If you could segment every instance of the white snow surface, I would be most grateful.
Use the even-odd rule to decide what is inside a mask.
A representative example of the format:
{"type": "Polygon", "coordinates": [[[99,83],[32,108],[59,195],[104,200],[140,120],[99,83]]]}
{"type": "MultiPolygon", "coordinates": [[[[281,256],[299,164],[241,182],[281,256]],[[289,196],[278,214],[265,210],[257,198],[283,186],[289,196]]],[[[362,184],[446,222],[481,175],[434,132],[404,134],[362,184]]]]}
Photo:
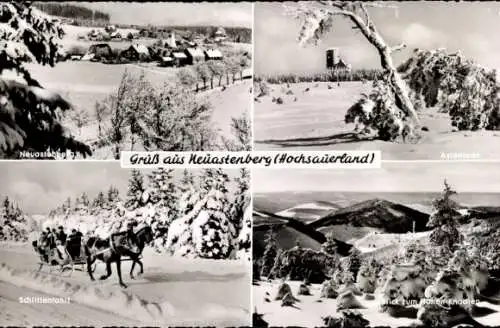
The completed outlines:
{"type": "Polygon", "coordinates": [[[132,319],[147,325],[185,325],[206,326],[207,324],[222,327],[231,325],[244,326],[250,325],[250,294],[248,288],[250,282],[248,265],[235,261],[196,260],[180,259],[158,254],[147,248],[144,253],[143,261],[145,268],[144,278],[134,281],[130,280],[124,270],[124,281],[129,284],[129,289],[121,289],[117,284],[115,272],[109,280],[91,282],[86,273],[75,271],[70,277],[59,273],[47,274],[46,269],[39,273],[33,270],[36,266],[36,258],[27,245],[13,244],[10,249],[1,248],[0,281],[22,288],[57,297],[69,297],[71,302],[112,313],[122,317],[132,319]],[[232,301],[223,296],[226,289],[233,290],[232,301]],[[220,295],[215,291],[220,289],[220,295]]]}

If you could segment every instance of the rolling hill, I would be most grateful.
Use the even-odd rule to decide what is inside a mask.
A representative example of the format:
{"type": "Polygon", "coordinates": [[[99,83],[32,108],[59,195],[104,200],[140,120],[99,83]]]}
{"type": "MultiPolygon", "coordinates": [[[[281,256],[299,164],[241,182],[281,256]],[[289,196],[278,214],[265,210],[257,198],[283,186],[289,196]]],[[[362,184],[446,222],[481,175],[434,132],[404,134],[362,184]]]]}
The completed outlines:
{"type": "Polygon", "coordinates": [[[419,232],[428,230],[426,226],[430,215],[404,205],[378,198],[373,199],[366,200],[344,208],[311,223],[308,226],[317,230],[325,227],[341,225],[349,225],[355,227],[365,227],[378,229],[382,232],[393,233],[404,233],[412,231],[413,227],[413,222],[415,222],[415,231],[419,232]]]}
{"type": "MultiPolygon", "coordinates": [[[[253,253],[256,258],[262,256],[265,248],[265,237],[271,227],[276,230],[279,248],[285,249],[289,249],[295,246],[299,242],[301,247],[317,250],[321,249],[321,244],[326,241],[326,237],[320,232],[312,228],[298,220],[291,218],[282,217],[278,215],[254,209],[253,242],[253,253]]],[[[352,245],[346,243],[339,240],[337,242],[340,255],[347,255],[352,245]]]]}

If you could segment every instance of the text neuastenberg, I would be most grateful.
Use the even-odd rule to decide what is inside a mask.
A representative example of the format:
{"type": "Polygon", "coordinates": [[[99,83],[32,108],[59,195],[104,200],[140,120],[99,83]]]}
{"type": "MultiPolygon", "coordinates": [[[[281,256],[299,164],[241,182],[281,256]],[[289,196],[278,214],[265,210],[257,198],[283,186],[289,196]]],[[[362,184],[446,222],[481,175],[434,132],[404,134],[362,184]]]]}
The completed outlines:
{"type": "Polygon", "coordinates": [[[124,152],[121,159],[122,167],[133,168],[161,167],[182,168],[232,167],[283,168],[313,167],[314,168],[371,168],[380,167],[380,152],[374,151],[313,152],[264,152],[259,152],[124,152]]]}

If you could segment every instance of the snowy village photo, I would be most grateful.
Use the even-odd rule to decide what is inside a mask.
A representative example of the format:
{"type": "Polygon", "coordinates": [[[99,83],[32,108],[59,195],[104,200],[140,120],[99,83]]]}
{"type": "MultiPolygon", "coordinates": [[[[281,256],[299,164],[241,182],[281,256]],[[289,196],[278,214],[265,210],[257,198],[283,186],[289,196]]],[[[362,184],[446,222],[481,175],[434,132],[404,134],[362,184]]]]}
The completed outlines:
{"type": "Polygon", "coordinates": [[[439,165],[424,163],[390,164],[380,169],[358,170],[331,170],[301,169],[252,171],[253,209],[253,327],[281,326],[362,328],[367,327],[419,327],[423,328],[480,327],[498,327],[500,320],[500,180],[497,163],[443,163],[439,165]]]}
{"type": "Polygon", "coordinates": [[[201,326],[234,327],[251,325],[251,215],[248,171],[240,170],[202,169],[184,170],[160,169],[140,171],[121,169],[118,162],[71,162],[11,161],[0,163],[0,193],[2,201],[0,207],[0,323],[5,326],[79,326],[201,326]]]}
{"type": "Polygon", "coordinates": [[[254,71],[254,130],[255,150],[381,150],[385,160],[488,159],[497,159],[500,134],[499,67],[500,40],[494,32],[500,29],[500,6],[499,2],[391,1],[370,2],[304,1],[284,3],[257,3],[254,10],[255,48],[254,71]]]}
{"type": "Polygon", "coordinates": [[[120,151],[247,151],[251,145],[249,112],[252,101],[252,3],[112,2],[31,2],[13,1],[0,4],[0,98],[0,159],[33,159],[46,158],[69,159],[119,159],[120,151]]]}

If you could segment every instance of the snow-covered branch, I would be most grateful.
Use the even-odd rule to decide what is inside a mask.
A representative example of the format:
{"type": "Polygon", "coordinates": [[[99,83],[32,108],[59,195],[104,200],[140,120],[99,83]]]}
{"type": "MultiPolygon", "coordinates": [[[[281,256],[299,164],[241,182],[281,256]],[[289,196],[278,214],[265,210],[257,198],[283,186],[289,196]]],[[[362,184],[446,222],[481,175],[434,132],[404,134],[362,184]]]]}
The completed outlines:
{"type": "Polygon", "coordinates": [[[398,45],[391,48],[391,52],[395,52],[400,51],[406,48],[407,47],[405,43],[402,43],[398,45]]]}

